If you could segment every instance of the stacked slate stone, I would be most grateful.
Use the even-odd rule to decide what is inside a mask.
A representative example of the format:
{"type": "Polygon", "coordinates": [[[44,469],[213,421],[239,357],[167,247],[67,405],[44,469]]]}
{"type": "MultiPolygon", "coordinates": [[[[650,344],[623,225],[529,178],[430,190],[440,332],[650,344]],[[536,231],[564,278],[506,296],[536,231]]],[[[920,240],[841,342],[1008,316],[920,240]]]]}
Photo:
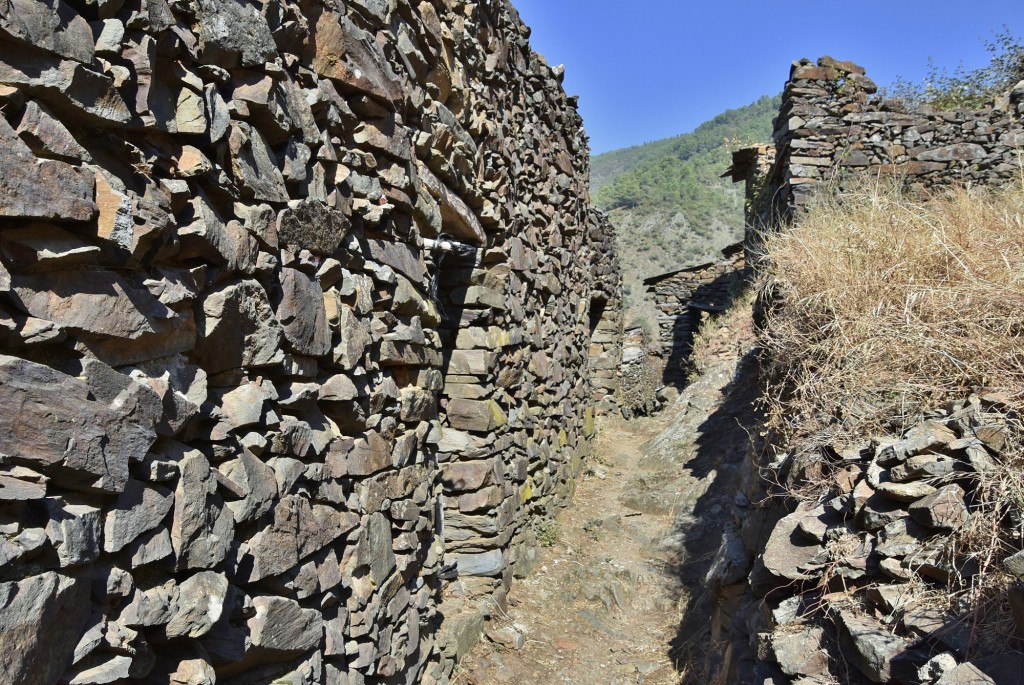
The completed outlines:
{"type": "MultiPolygon", "coordinates": [[[[1022,548],[1020,513],[1013,502],[986,503],[985,490],[998,477],[1019,423],[1001,395],[982,395],[929,416],[899,436],[886,436],[849,449],[823,448],[821,456],[792,456],[770,468],[776,481],[794,489],[807,482],[831,481],[831,489],[815,501],[803,503],[765,530],[765,518],[741,506],[727,530],[710,578],[718,597],[714,639],[733,640],[726,664],[732,682],[812,683],[821,682],[878,683],[1014,683],[1019,675],[1020,655],[999,655],[999,644],[977,630],[971,601],[978,573],[1010,573],[1024,579],[1024,552],[1010,553],[1003,569],[997,560],[1006,550],[970,548],[961,533],[973,528],[997,547],[1022,548]],[[992,519],[995,504],[1006,517],[992,519]],[[988,507],[984,526],[978,517],[988,507]]],[[[1015,636],[1024,638],[1024,595],[1019,582],[1004,599],[1013,610],[1015,636]]]]}
{"type": "Polygon", "coordinates": [[[742,287],[745,265],[743,246],[738,244],[724,248],[720,261],[704,263],[645,279],[644,284],[654,300],[658,311],[659,340],[652,348],[662,358],[664,384],[676,387],[684,385],[688,374],[690,357],[695,336],[708,316],[726,311],[742,287]]]}
{"type": "Polygon", "coordinates": [[[11,0],[0,7],[0,420],[0,671],[5,682],[84,685],[133,682],[343,684],[441,682],[453,666],[438,641],[443,576],[502,597],[534,521],[564,504],[594,431],[588,307],[595,288],[618,298],[618,280],[596,285],[593,274],[615,274],[601,218],[589,206],[585,139],[574,103],[560,88],[561,74],[529,50],[528,31],[506,1],[11,0]]]}
{"type": "MultiPolygon", "coordinates": [[[[774,131],[777,157],[767,177],[767,187],[754,184],[759,197],[772,200],[760,209],[760,225],[773,220],[771,212],[786,212],[806,203],[817,184],[835,178],[839,172],[850,171],[890,174],[915,184],[930,186],[959,182],[1001,186],[1019,178],[1020,155],[1024,147],[1024,81],[984,110],[936,111],[928,107],[909,109],[899,102],[869,97],[878,89],[860,66],[823,56],[815,63],[805,59],[793,63],[774,131]]],[[[737,162],[743,163],[744,151],[737,153],[737,162]]]]}
{"type": "Polygon", "coordinates": [[[621,296],[621,268],[617,257],[616,236],[611,224],[596,218],[590,229],[590,242],[601,257],[595,263],[596,272],[592,275],[599,287],[592,289],[589,311],[591,334],[589,355],[592,381],[595,391],[594,396],[597,412],[610,412],[618,410],[622,399],[620,395],[621,375],[619,364],[624,357],[623,314],[621,296]]]}
{"type": "Polygon", "coordinates": [[[649,337],[642,327],[638,326],[624,330],[622,339],[621,394],[621,411],[625,418],[652,414],[660,405],[656,393],[662,383],[657,369],[651,358],[649,337]]]}

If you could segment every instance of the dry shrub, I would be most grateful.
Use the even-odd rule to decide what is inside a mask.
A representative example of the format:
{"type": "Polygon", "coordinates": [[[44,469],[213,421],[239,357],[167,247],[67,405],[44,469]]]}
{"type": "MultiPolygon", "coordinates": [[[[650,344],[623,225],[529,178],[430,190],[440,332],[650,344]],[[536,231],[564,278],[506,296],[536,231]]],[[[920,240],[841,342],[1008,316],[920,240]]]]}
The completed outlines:
{"type": "Polygon", "coordinates": [[[769,304],[761,342],[767,349],[769,379],[767,402],[771,423],[787,438],[833,443],[858,438],[880,429],[901,430],[924,410],[962,399],[979,387],[1004,391],[1018,407],[1024,391],[1024,186],[1004,190],[956,189],[913,197],[894,183],[878,180],[838,194],[822,193],[794,227],[764,235],[766,274],[762,282],[769,304]]]}

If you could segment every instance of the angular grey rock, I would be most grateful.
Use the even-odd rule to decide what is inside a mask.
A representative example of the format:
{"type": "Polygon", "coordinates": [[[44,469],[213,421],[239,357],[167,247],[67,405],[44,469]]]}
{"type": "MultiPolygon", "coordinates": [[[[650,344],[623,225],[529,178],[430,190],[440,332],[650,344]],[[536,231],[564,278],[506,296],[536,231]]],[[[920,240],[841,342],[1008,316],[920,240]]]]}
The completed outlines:
{"type": "Polygon", "coordinates": [[[461,430],[486,433],[507,422],[507,417],[494,400],[479,401],[458,399],[452,399],[448,401],[446,410],[447,418],[451,426],[457,430],[461,430]]]}
{"type": "Polygon", "coordinates": [[[110,405],[89,399],[90,389],[86,384],[48,367],[17,358],[0,355],[0,400],[5,409],[0,415],[0,451],[17,461],[28,463],[48,474],[66,487],[120,492],[128,479],[128,461],[141,461],[154,440],[151,431],[134,422],[126,420],[110,405]]]}
{"type": "Polygon", "coordinates": [[[6,37],[88,65],[94,58],[92,30],[87,22],[64,0],[11,0],[0,6],[0,33],[6,37]]]}
{"type": "Polygon", "coordinates": [[[958,663],[954,655],[950,653],[946,652],[934,656],[918,669],[918,678],[925,683],[933,683],[948,671],[957,667],[958,663]]]}
{"type": "Polygon", "coordinates": [[[159,485],[145,483],[129,478],[124,489],[105,516],[103,542],[104,551],[110,553],[118,552],[143,534],[159,526],[174,505],[174,494],[159,485]]]}
{"type": "Polygon", "coordinates": [[[26,106],[17,130],[20,136],[36,154],[46,157],[56,158],[74,162],[91,161],[91,155],[78,142],[66,127],[40,103],[31,100],[26,106]]]}
{"type": "Polygon", "coordinates": [[[969,663],[963,663],[945,672],[935,683],[935,685],[998,685],[997,682],[987,675],[974,665],[969,663]]]}
{"type": "MultiPolygon", "coordinates": [[[[12,267],[23,273],[57,270],[79,266],[97,258],[100,254],[100,248],[91,244],[74,234],[47,223],[34,223],[28,227],[4,231],[3,238],[5,244],[5,256],[9,258],[12,267]]],[[[6,288],[10,289],[9,281],[6,288]]]]}
{"type": "Polygon", "coordinates": [[[80,670],[68,681],[68,685],[106,685],[127,679],[132,671],[133,660],[131,656],[113,654],[108,659],[95,666],[80,670]]]}
{"type": "Polygon", "coordinates": [[[38,160],[34,156],[13,152],[5,146],[0,151],[0,216],[14,218],[31,218],[88,221],[96,217],[97,207],[93,200],[95,182],[92,172],[74,167],[64,162],[55,160],[38,160]]]}
{"type": "Polygon", "coordinates": [[[840,636],[840,644],[844,653],[854,666],[873,682],[880,683],[890,682],[892,660],[904,652],[911,643],[891,633],[883,626],[872,619],[858,617],[848,611],[840,611],[838,624],[840,636]]]}
{"type": "Polygon", "coordinates": [[[48,498],[46,503],[49,517],[46,528],[46,534],[57,553],[59,562],[62,568],[96,561],[100,554],[101,526],[101,512],[99,508],[85,504],[74,503],[66,498],[48,498]]]}
{"type": "Polygon", "coordinates": [[[348,306],[342,305],[339,311],[339,327],[341,340],[333,354],[335,362],[346,371],[350,371],[360,364],[366,348],[372,342],[372,337],[365,323],[361,321],[355,310],[348,306]]]}
{"type": "Polygon", "coordinates": [[[0,501],[19,501],[43,499],[47,493],[47,478],[41,474],[25,467],[16,466],[6,468],[0,475],[0,501]]]}
{"type": "Polygon", "coordinates": [[[331,350],[331,334],[327,323],[323,292],[315,279],[296,269],[284,268],[281,273],[281,296],[277,308],[277,316],[282,325],[285,339],[293,351],[307,356],[323,356],[331,350]]]}
{"type": "Polygon", "coordinates": [[[323,256],[333,255],[340,247],[351,226],[350,220],[340,211],[329,207],[324,203],[313,199],[291,202],[288,208],[282,210],[277,219],[277,232],[282,243],[298,249],[306,249],[315,254],[323,256]]]}
{"type": "Polygon", "coordinates": [[[196,11],[200,54],[204,60],[226,68],[263,66],[266,62],[273,62],[277,54],[277,48],[266,20],[255,7],[230,0],[199,0],[195,3],[196,11]]]}
{"type": "Polygon", "coordinates": [[[138,287],[111,271],[64,271],[45,274],[16,276],[12,278],[12,286],[20,305],[32,316],[56,322],[65,327],[113,337],[135,339],[147,333],[155,333],[163,330],[159,322],[175,318],[176,314],[161,303],[145,289],[138,287]]]}
{"type": "Polygon", "coordinates": [[[232,121],[228,132],[231,171],[236,181],[257,201],[283,203],[289,200],[283,176],[271,149],[259,131],[245,123],[232,121]]]}
{"type": "Polygon", "coordinates": [[[169,530],[165,528],[159,528],[139,537],[129,548],[131,552],[131,565],[134,569],[168,558],[174,551],[169,530]]]}
{"type": "Polygon", "coordinates": [[[918,155],[917,158],[924,161],[948,162],[961,160],[966,161],[981,159],[987,156],[985,148],[980,145],[972,143],[956,143],[950,145],[925,151],[918,155]]]}
{"type": "Polygon", "coordinates": [[[806,512],[796,512],[785,517],[778,522],[773,530],[762,555],[764,566],[770,573],[779,578],[791,581],[807,580],[812,577],[806,570],[813,565],[824,548],[820,545],[808,544],[797,532],[800,523],[807,514],[806,512]]]}
{"type": "Polygon", "coordinates": [[[123,124],[131,119],[131,113],[115,87],[114,78],[73,60],[65,60],[55,55],[42,55],[37,50],[6,43],[3,60],[0,64],[0,83],[19,86],[47,104],[54,112],[69,114],[75,118],[93,125],[104,126],[123,124]]]}
{"type": "Polygon", "coordinates": [[[167,638],[183,637],[196,638],[206,634],[219,619],[222,613],[228,588],[228,580],[224,575],[210,571],[205,571],[191,576],[179,584],[177,597],[171,617],[165,628],[167,638]]]}
{"type": "Polygon", "coordinates": [[[148,384],[140,383],[129,375],[117,371],[97,359],[88,359],[83,364],[83,375],[92,393],[97,400],[116,406],[124,420],[128,420],[147,428],[154,427],[161,418],[162,408],[159,396],[148,384]]]}
{"type": "MultiPolygon", "coordinates": [[[[286,572],[308,557],[356,527],[359,517],[351,512],[340,512],[327,505],[310,503],[306,498],[296,495],[289,495],[282,498],[274,508],[273,522],[266,528],[257,533],[249,542],[252,567],[248,580],[253,582],[286,572]]],[[[390,546],[390,527],[387,540],[390,546]]]]}
{"type": "Polygon", "coordinates": [[[200,194],[192,200],[192,222],[186,226],[179,227],[178,234],[182,242],[180,258],[203,257],[215,263],[223,264],[225,269],[250,274],[254,272],[259,248],[256,240],[238,221],[224,221],[211,206],[209,200],[200,194]]]}
{"type": "Polygon", "coordinates": [[[504,558],[501,549],[496,549],[488,552],[471,554],[473,553],[452,555],[460,576],[481,576],[486,577],[499,576],[504,568],[504,558]]]}
{"type": "Polygon", "coordinates": [[[271,383],[265,381],[261,383],[244,383],[225,392],[214,392],[213,401],[216,405],[211,413],[211,417],[218,420],[218,424],[211,430],[211,440],[224,440],[231,431],[260,423],[264,410],[264,402],[278,398],[277,392],[271,383]]]}
{"type": "Polygon", "coordinates": [[[241,456],[237,459],[219,465],[219,471],[245,491],[245,495],[241,500],[227,502],[227,506],[231,509],[236,523],[243,523],[257,519],[270,510],[278,493],[277,484],[273,470],[263,462],[248,449],[243,449],[241,456]]]}
{"type": "Polygon", "coordinates": [[[223,560],[232,541],[234,530],[232,513],[215,493],[217,480],[212,475],[209,462],[201,452],[193,450],[184,455],[180,463],[181,474],[174,496],[174,515],[171,531],[172,544],[176,555],[176,570],[215,568],[223,560]]]}
{"type": "Polygon", "coordinates": [[[173,608],[178,596],[178,588],[174,580],[169,580],[163,584],[154,586],[144,590],[136,589],[127,605],[122,611],[118,621],[125,626],[138,627],[164,626],[171,618],[173,614],[173,608]]]}
{"type": "Polygon", "coordinates": [[[342,374],[338,374],[331,377],[324,382],[319,391],[319,399],[323,401],[339,402],[350,401],[358,397],[359,393],[355,385],[347,375],[342,374]]]}
{"type": "Polygon", "coordinates": [[[282,332],[263,287],[255,281],[245,280],[224,284],[204,294],[201,304],[203,314],[198,321],[199,338],[196,343],[195,354],[201,360],[206,371],[212,373],[238,368],[267,366],[280,363],[284,358],[279,346],[282,332]]]}
{"type": "Polygon", "coordinates": [[[0,671],[8,682],[24,685],[54,685],[69,665],[90,610],[88,582],[50,572],[16,581],[0,583],[0,671]]]}
{"type": "Polygon", "coordinates": [[[786,632],[772,634],[770,642],[772,653],[783,672],[790,676],[812,676],[823,675],[828,672],[829,658],[828,653],[820,647],[824,632],[821,628],[809,626],[799,632],[786,632]]]}
{"type": "Polygon", "coordinates": [[[369,567],[373,581],[377,587],[382,586],[396,567],[396,560],[392,544],[392,535],[390,523],[386,517],[379,513],[373,513],[361,530],[355,556],[356,567],[369,567]]]}
{"type": "Polygon", "coordinates": [[[964,502],[965,493],[959,485],[950,484],[910,505],[909,514],[915,521],[931,528],[946,529],[952,530],[961,526],[967,519],[969,515],[964,502]]]}
{"type": "Polygon", "coordinates": [[[0,536],[0,568],[20,561],[26,561],[40,552],[47,541],[47,534],[42,528],[25,528],[12,537],[0,536]]]}
{"type": "Polygon", "coordinates": [[[207,400],[207,375],[205,371],[191,363],[183,355],[177,354],[144,362],[129,370],[131,377],[153,389],[162,400],[163,410],[156,427],[158,434],[165,436],[173,436],[182,430],[192,418],[198,414],[200,406],[207,400]]]}
{"type": "Polygon", "coordinates": [[[913,502],[936,492],[936,488],[933,486],[921,481],[912,481],[910,482],[880,482],[876,488],[876,492],[881,495],[900,502],[913,502]]]}
{"type": "Polygon", "coordinates": [[[318,611],[310,609],[303,609],[296,601],[281,597],[258,596],[253,598],[254,616],[247,621],[253,650],[272,660],[279,660],[313,649],[319,644],[323,634],[323,620],[318,611]]]}
{"type": "Polygon", "coordinates": [[[304,57],[316,72],[342,85],[366,93],[392,105],[402,99],[402,83],[391,67],[384,54],[369,34],[356,26],[345,16],[336,12],[325,11],[319,17],[315,25],[311,27],[311,39],[307,42],[304,57]]]}

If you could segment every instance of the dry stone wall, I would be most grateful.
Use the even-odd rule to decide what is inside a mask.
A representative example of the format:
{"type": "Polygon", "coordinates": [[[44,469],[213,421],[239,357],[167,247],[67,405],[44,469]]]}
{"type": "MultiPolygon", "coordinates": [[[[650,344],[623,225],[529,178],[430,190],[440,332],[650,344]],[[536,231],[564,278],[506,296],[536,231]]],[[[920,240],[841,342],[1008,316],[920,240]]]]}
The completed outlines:
{"type": "Polygon", "coordinates": [[[595,265],[597,271],[592,275],[597,285],[592,291],[589,309],[591,340],[589,352],[590,365],[598,412],[616,411],[624,403],[621,395],[622,377],[620,365],[624,358],[624,317],[621,293],[622,277],[616,249],[616,234],[610,223],[601,214],[590,229],[590,241],[602,255],[611,256],[597,261],[595,265]]]}
{"type": "MultiPolygon", "coordinates": [[[[12,0],[0,4],[0,530],[0,670],[6,683],[278,683],[443,683],[480,617],[480,596],[499,606],[514,571],[529,567],[532,525],[566,503],[594,433],[594,400],[611,390],[591,373],[591,302],[618,303],[619,279],[610,229],[589,204],[586,141],[574,103],[560,87],[561,73],[529,49],[528,30],[505,0],[12,0]]],[[[602,354],[617,355],[612,325],[602,354]]]]}
{"type": "Polygon", "coordinates": [[[740,151],[734,156],[733,180],[748,180],[748,196],[752,201],[750,217],[755,225],[771,225],[779,215],[786,215],[806,203],[821,182],[842,184],[844,176],[866,172],[894,176],[924,187],[956,183],[1004,185],[1020,178],[1024,140],[1024,83],[1019,84],[983,110],[938,111],[929,107],[907,108],[901,102],[870,97],[878,90],[863,68],[853,63],[822,57],[815,62],[805,59],[793,63],[774,130],[774,149],[756,148],[740,151]]]}
{"type": "Polygon", "coordinates": [[[725,311],[741,288],[744,277],[745,261],[743,246],[738,244],[723,249],[721,260],[697,265],[645,279],[644,284],[654,300],[658,311],[658,340],[652,348],[662,367],[662,381],[665,385],[680,387],[685,384],[690,369],[689,363],[695,337],[707,316],[725,311]]]}

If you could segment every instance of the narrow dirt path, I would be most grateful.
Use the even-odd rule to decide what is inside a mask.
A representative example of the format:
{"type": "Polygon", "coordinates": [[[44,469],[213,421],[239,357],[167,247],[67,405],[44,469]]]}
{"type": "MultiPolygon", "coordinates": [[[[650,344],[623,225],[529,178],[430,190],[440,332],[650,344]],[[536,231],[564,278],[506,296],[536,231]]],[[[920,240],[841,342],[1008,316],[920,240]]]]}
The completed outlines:
{"type": "Polygon", "coordinates": [[[536,572],[513,585],[507,611],[488,631],[488,637],[462,662],[453,682],[459,685],[527,684],[536,685],[672,685],[682,682],[700,682],[709,622],[703,606],[703,580],[715,554],[736,493],[740,463],[748,443],[745,430],[754,386],[744,368],[751,366],[749,327],[742,330],[724,328],[712,335],[703,372],[670,407],[656,417],[636,420],[604,419],[597,454],[590,460],[572,505],[557,517],[551,546],[541,548],[536,572]]]}

